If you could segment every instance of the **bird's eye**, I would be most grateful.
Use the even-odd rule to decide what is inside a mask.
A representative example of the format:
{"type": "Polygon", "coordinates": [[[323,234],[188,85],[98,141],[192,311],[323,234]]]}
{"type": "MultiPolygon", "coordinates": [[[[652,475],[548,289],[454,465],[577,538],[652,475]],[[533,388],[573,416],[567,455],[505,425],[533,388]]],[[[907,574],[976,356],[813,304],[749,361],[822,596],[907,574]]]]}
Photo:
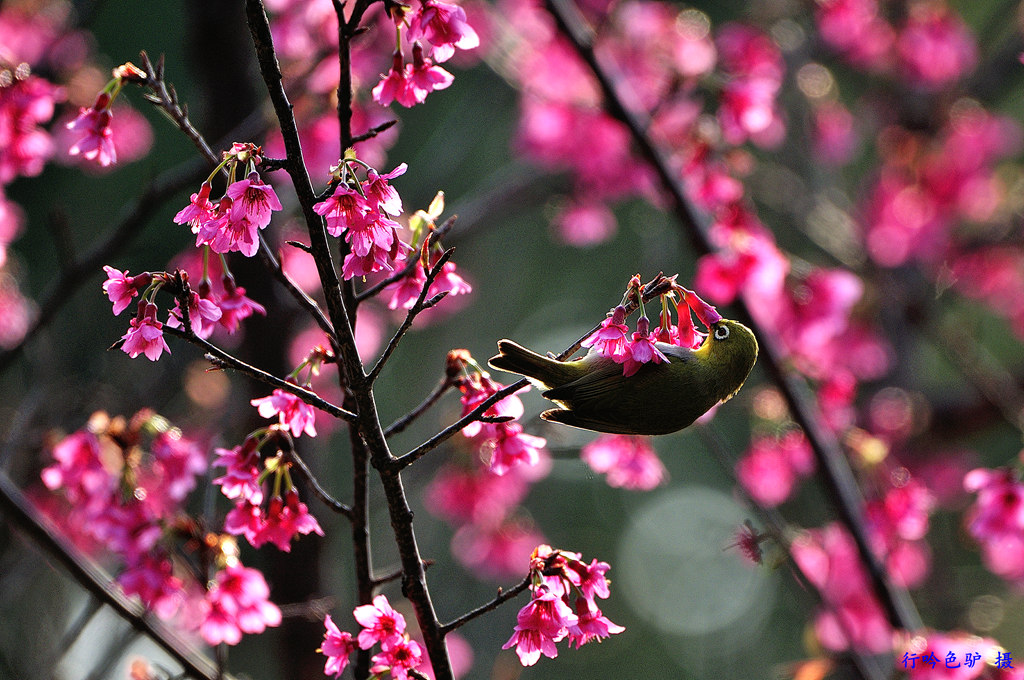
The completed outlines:
{"type": "Polygon", "coordinates": [[[730,331],[729,327],[723,325],[715,328],[714,333],[714,338],[717,340],[723,340],[729,337],[730,331]]]}

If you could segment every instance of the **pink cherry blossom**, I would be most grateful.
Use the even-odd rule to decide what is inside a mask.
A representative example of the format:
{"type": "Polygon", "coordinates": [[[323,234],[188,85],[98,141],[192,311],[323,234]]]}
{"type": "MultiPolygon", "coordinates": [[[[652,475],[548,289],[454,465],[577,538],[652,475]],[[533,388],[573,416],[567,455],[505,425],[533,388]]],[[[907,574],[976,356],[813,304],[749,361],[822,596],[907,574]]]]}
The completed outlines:
{"type": "Polygon", "coordinates": [[[223,279],[223,284],[225,291],[220,297],[217,303],[221,313],[218,323],[230,334],[236,333],[241,321],[255,314],[266,315],[266,310],[262,305],[247,297],[245,288],[235,285],[233,277],[226,275],[223,279]]]}
{"type": "Polygon", "coordinates": [[[241,499],[258,506],[263,502],[263,494],[259,479],[261,468],[256,439],[249,437],[241,444],[230,449],[216,448],[214,452],[217,458],[212,465],[226,468],[225,474],[214,479],[212,483],[221,487],[221,492],[229,499],[241,499]]]}
{"type": "Polygon", "coordinates": [[[627,353],[614,358],[616,362],[623,363],[623,375],[628,377],[635,374],[644,363],[667,363],[668,359],[655,344],[655,339],[649,332],[649,320],[642,316],[637,320],[637,331],[633,333],[632,340],[626,345],[627,353]]]}
{"type": "Polygon", "coordinates": [[[527,560],[535,546],[544,539],[533,524],[523,519],[499,519],[492,521],[484,521],[474,524],[466,524],[458,529],[452,539],[452,553],[458,561],[473,573],[492,578],[506,578],[521,574],[523,563],[527,560]]]}
{"type": "MultiPolygon", "coordinates": [[[[204,339],[209,338],[215,329],[217,322],[222,318],[222,311],[215,300],[200,296],[196,291],[191,291],[188,308],[189,312],[190,328],[195,335],[204,339]]],[[[181,327],[182,315],[178,302],[171,311],[168,321],[168,326],[175,328],[181,327]]]]}
{"type": "Polygon", "coordinates": [[[358,635],[357,641],[360,649],[368,649],[377,643],[393,642],[401,639],[405,631],[406,622],[404,616],[392,608],[386,596],[382,594],[376,596],[371,604],[358,606],[353,611],[353,615],[356,620],[363,628],[358,635]]]}
{"type": "Polygon", "coordinates": [[[409,108],[421,102],[411,87],[409,70],[404,62],[401,52],[396,52],[393,58],[393,63],[387,74],[383,75],[381,79],[371,92],[372,99],[382,106],[386,106],[395,101],[404,106],[409,108]]]}
{"type": "Polygon", "coordinates": [[[271,498],[258,531],[250,541],[255,548],[267,543],[272,543],[283,552],[290,552],[291,541],[298,535],[307,535],[311,533],[323,536],[324,532],[315,518],[309,513],[306,504],[299,501],[297,490],[293,488],[286,492],[284,500],[278,496],[271,498]]]}
{"type": "Polygon", "coordinates": [[[857,549],[851,536],[839,524],[830,524],[823,528],[805,531],[802,536],[792,543],[791,550],[794,560],[803,573],[821,592],[824,603],[816,615],[815,630],[820,641],[826,648],[837,651],[852,648],[878,653],[890,651],[892,644],[892,630],[881,606],[872,594],[867,576],[857,555],[857,549]]]}
{"type": "Polygon", "coordinates": [[[479,37],[467,21],[465,10],[459,6],[435,0],[424,0],[410,21],[409,40],[424,39],[432,45],[431,57],[437,62],[444,62],[453,56],[456,48],[466,50],[479,46],[479,37]]]}
{"type": "Polygon", "coordinates": [[[559,653],[555,644],[569,635],[569,627],[579,626],[579,619],[569,606],[547,588],[542,587],[534,592],[530,602],[519,611],[513,636],[503,645],[502,649],[516,648],[516,652],[523,666],[532,666],[537,662],[542,654],[550,658],[556,658],[559,653]]]}
{"type": "Polygon", "coordinates": [[[378,205],[379,209],[393,216],[401,215],[403,211],[403,206],[401,198],[396,189],[388,182],[404,174],[408,168],[407,164],[401,163],[388,173],[380,174],[374,169],[367,170],[367,179],[363,184],[367,200],[378,205]]]}
{"type": "Polygon", "coordinates": [[[272,394],[266,397],[251,400],[251,404],[257,407],[260,415],[265,418],[273,418],[276,414],[281,425],[290,430],[293,436],[297,437],[304,433],[311,437],[316,437],[315,422],[315,409],[304,402],[298,397],[281,389],[275,389],[272,394]]]}
{"type": "Polygon", "coordinates": [[[448,88],[454,80],[454,76],[443,68],[433,63],[430,59],[423,57],[421,45],[417,42],[413,46],[413,63],[406,66],[406,73],[408,92],[416,103],[423,103],[431,92],[448,88]]]}
{"type": "Polygon", "coordinates": [[[896,38],[896,51],[898,67],[910,82],[929,89],[940,88],[962,77],[976,65],[978,49],[974,38],[957,14],[940,3],[928,4],[914,4],[908,14],[906,23],[899,31],[896,38]]]}
{"type": "Polygon", "coordinates": [[[326,629],[323,642],[317,651],[324,654],[327,658],[324,670],[325,675],[332,675],[336,678],[340,676],[349,663],[349,658],[356,648],[350,633],[340,630],[329,615],[325,615],[324,624],[326,629]]]}
{"type": "Polygon", "coordinates": [[[213,220],[216,214],[216,205],[208,201],[213,186],[207,181],[202,184],[199,192],[191,195],[189,205],[179,211],[172,220],[178,224],[188,224],[194,234],[198,233],[201,227],[213,220]]]}
{"type": "Polygon", "coordinates": [[[139,309],[139,314],[131,319],[130,328],[123,338],[122,350],[132,358],[135,358],[142,354],[152,361],[158,360],[164,351],[171,352],[163,336],[162,323],[156,320],[157,306],[151,303],[140,302],[139,309]]]}
{"type": "Polygon", "coordinates": [[[388,670],[393,680],[406,680],[410,677],[408,671],[419,666],[424,656],[422,648],[416,641],[408,639],[408,635],[395,638],[388,638],[383,640],[381,646],[381,652],[372,657],[370,672],[374,674],[381,674],[388,670]]]}
{"type": "Polygon", "coordinates": [[[182,580],[173,574],[173,566],[171,560],[165,556],[152,553],[144,556],[138,561],[130,565],[117,576],[117,582],[128,597],[137,596],[147,609],[151,610],[161,619],[169,619],[177,612],[184,599],[183,591],[184,587],[182,580]]]}
{"type": "Polygon", "coordinates": [[[271,219],[272,211],[280,211],[282,206],[272,186],[263,183],[256,172],[251,172],[247,178],[235,182],[228,186],[225,193],[232,200],[231,219],[235,221],[246,219],[260,229],[267,228],[271,219]]]}
{"type": "Polygon", "coordinates": [[[261,633],[268,627],[279,626],[282,619],[280,609],[269,601],[269,588],[263,576],[258,570],[236,565],[227,567],[217,573],[212,586],[206,594],[207,610],[199,629],[200,634],[207,643],[213,645],[224,643],[234,645],[240,641],[243,633],[261,633]]]}
{"type": "Polygon", "coordinates": [[[104,265],[104,270],[109,278],[101,285],[103,290],[113,304],[113,314],[118,315],[129,306],[133,298],[139,295],[139,289],[147,287],[153,278],[147,272],[133,277],[128,276],[127,270],[123,272],[112,267],[104,265]]]}
{"type": "Polygon", "coordinates": [[[668,481],[668,472],[650,444],[648,438],[622,435],[602,435],[597,439],[583,446],[580,452],[581,459],[599,474],[605,474],[608,485],[615,488],[624,488],[632,490],[650,490],[668,481]]]}
{"type": "Polygon", "coordinates": [[[81,108],[77,117],[66,125],[67,129],[75,131],[83,135],[68,150],[69,155],[74,156],[79,155],[88,160],[96,162],[99,166],[104,167],[116,163],[117,156],[113,141],[113,133],[110,127],[112,114],[109,108],[110,102],[110,95],[101,92],[92,108],[81,108]]]}
{"type": "Polygon", "coordinates": [[[964,476],[963,485],[967,491],[978,495],[963,519],[968,532],[981,546],[983,562],[992,572],[1006,579],[1017,582],[1024,582],[1024,487],[1015,472],[1007,468],[992,470],[979,467],[964,476]]]}
{"type": "Polygon", "coordinates": [[[606,638],[613,634],[617,634],[626,631],[624,627],[614,623],[602,614],[601,610],[596,607],[591,599],[581,597],[576,599],[575,606],[578,621],[576,625],[568,626],[568,637],[570,645],[575,644],[577,649],[589,642],[606,638]]]}
{"type": "Polygon", "coordinates": [[[628,340],[627,336],[628,328],[625,323],[626,309],[620,305],[613,309],[607,318],[601,322],[601,328],[581,342],[582,347],[593,347],[600,355],[612,358],[625,357],[628,351],[627,346],[628,340]]]}
{"type": "Polygon", "coordinates": [[[546,444],[546,439],[524,433],[522,425],[514,422],[497,424],[494,439],[488,442],[486,446],[490,449],[490,457],[488,463],[490,471],[499,476],[506,474],[512,469],[521,465],[529,467],[537,465],[540,460],[541,451],[546,444]]]}
{"type": "Polygon", "coordinates": [[[768,436],[755,438],[748,450],[736,465],[737,478],[754,500],[764,507],[775,507],[789,498],[798,480],[811,474],[814,469],[813,454],[806,439],[800,431],[793,431],[781,437],[768,436]]]}
{"type": "Polygon", "coordinates": [[[511,509],[521,502],[528,492],[529,484],[525,478],[514,471],[510,474],[498,475],[480,466],[446,465],[440,469],[427,488],[425,495],[425,505],[433,514],[458,523],[490,524],[499,521],[508,515],[511,509]]]}
{"type": "MultiPolygon", "coordinates": [[[[64,90],[35,74],[24,78],[15,78],[13,82],[0,88],[0,186],[7,184],[19,176],[35,176],[41,173],[46,163],[53,155],[55,144],[50,134],[42,126],[52,118],[56,103],[64,99],[64,90]]],[[[8,46],[11,36],[9,32],[0,38],[0,42],[8,46]]]]}

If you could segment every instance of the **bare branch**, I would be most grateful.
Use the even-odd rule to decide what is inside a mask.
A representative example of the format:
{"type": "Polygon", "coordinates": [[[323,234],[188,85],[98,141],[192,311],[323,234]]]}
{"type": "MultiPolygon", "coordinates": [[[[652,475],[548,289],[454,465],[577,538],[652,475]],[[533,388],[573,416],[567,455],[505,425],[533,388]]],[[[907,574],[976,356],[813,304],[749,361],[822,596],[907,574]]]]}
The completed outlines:
{"type": "Polygon", "coordinates": [[[154,618],[139,604],[125,597],[112,583],[110,577],[91,562],[78,554],[77,550],[65,541],[59,530],[38,514],[10,478],[0,469],[0,509],[10,522],[26,533],[33,543],[39,546],[66,570],[72,578],[134,628],[151,639],[178,662],[188,675],[206,680],[215,680],[230,677],[220,673],[209,660],[162,623],[154,618]]]}
{"type": "Polygon", "coordinates": [[[184,328],[175,328],[164,325],[163,330],[200,347],[206,352],[207,359],[219,367],[234,369],[255,379],[299,397],[302,401],[335,417],[348,422],[357,421],[357,415],[322,399],[316,393],[280,378],[240,360],[209,342],[191,333],[191,329],[185,323],[184,328]]]}
{"type": "Polygon", "coordinates": [[[456,629],[482,615],[494,610],[505,602],[517,596],[528,588],[531,582],[529,574],[520,583],[508,590],[503,590],[499,588],[496,597],[489,602],[474,609],[451,621],[441,626],[442,632],[446,635],[456,629]]]}

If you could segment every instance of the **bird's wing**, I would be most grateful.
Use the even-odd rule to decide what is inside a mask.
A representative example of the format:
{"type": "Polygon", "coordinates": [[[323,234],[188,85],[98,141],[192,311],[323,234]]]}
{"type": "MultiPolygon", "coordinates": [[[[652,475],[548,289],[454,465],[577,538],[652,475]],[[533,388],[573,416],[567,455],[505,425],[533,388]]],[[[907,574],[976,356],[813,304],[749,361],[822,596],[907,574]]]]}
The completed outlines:
{"type": "MultiPolygon", "coordinates": [[[[602,405],[615,399],[622,394],[623,380],[628,381],[635,378],[636,389],[642,390],[647,381],[646,372],[641,369],[642,373],[628,378],[622,377],[623,366],[609,358],[599,363],[595,362],[590,370],[578,379],[544,392],[542,396],[554,401],[579,401],[594,405],[602,405]]],[[[686,348],[657,342],[658,347],[669,359],[673,363],[693,361],[694,352],[686,348]]],[[[654,371],[663,367],[655,366],[654,371]]]]}
{"type": "Polygon", "coordinates": [[[577,379],[546,391],[541,394],[546,398],[553,401],[571,401],[578,398],[589,396],[596,397],[614,386],[616,377],[621,377],[622,366],[610,359],[604,361],[596,362],[587,372],[577,379]]]}

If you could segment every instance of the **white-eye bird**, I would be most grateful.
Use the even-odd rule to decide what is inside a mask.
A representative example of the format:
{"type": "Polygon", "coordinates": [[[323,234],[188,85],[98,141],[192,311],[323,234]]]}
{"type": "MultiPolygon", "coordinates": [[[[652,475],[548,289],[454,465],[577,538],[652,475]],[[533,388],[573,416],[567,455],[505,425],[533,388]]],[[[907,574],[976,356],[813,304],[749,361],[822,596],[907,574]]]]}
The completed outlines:
{"type": "Polygon", "coordinates": [[[645,363],[631,376],[623,376],[623,365],[593,349],[582,358],[562,361],[540,355],[506,339],[498,342],[499,354],[488,360],[491,367],[525,376],[545,390],[541,395],[562,407],[543,411],[541,418],[574,427],[608,433],[642,435],[668,434],[685,428],[717,404],[728,400],[738,392],[752,369],[758,355],[758,343],[750,329],[735,320],[722,319],[710,325],[708,335],[699,348],[693,349],[659,342],[655,345],[668,358],[668,363],[645,363]]]}

